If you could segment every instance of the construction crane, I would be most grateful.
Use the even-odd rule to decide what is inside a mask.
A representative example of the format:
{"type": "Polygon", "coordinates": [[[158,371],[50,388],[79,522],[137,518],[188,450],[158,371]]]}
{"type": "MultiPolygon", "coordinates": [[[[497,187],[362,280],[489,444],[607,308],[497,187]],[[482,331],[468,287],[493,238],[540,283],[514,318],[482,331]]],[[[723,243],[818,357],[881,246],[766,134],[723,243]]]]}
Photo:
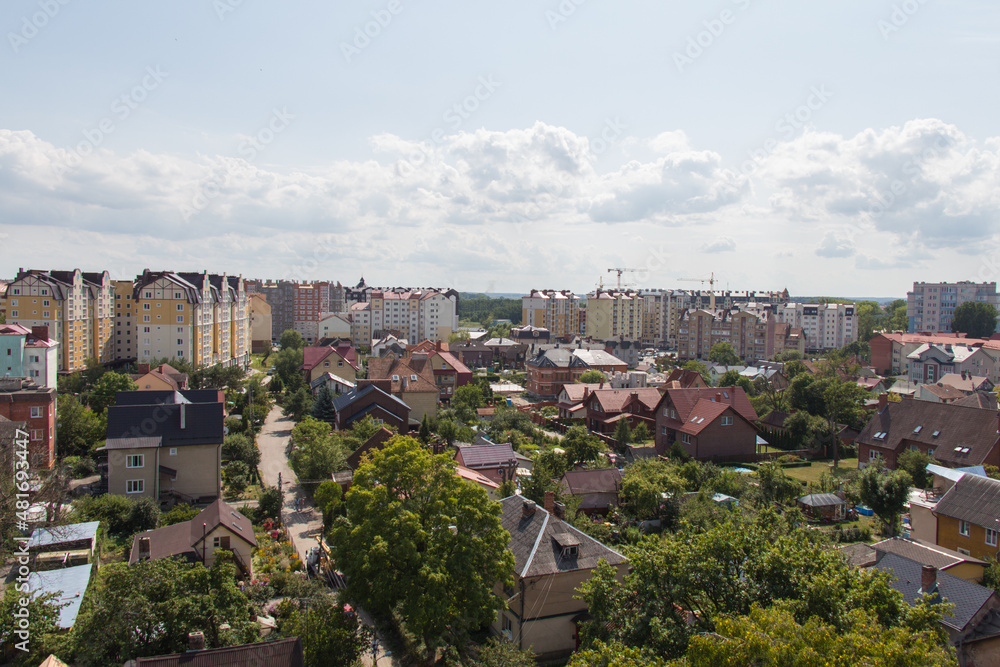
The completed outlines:
{"type": "Polygon", "coordinates": [[[708,282],[710,286],[710,309],[715,310],[715,299],[714,286],[717,281],[714,277],[714,272],[712,272],[709,279],[697,278],[680,278],[679,281],[697,282],[704,283],[708,282]]]}
{"type": "Polygon", "coordinates": [[[617,289],[620,291],[622,287],[621,277],[624,272],[638,272],[642,269],[622,268],[609,268],[606,272],[617,272],[617,289]]]}

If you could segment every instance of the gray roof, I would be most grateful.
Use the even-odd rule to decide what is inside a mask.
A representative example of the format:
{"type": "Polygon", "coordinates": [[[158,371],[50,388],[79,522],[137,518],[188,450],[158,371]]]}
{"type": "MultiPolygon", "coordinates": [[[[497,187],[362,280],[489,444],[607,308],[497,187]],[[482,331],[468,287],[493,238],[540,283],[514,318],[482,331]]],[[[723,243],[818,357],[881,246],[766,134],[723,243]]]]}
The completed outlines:
{"type": "Polygon", "coordinates": [[[398,398],[383,391],[373,384],[369,384],[359,389],[356,388],[335,398],[332,403],[335,410],[340,412],[353,403],[372,392],[378,392],[395,402],[408,411],[410,410],[409,406],[404,402],[398,398]]]}
{"type": "Polygon", "coordinates": [[[817,493],[806,495],[798,498],[798,502],[811,507],[824,507],[840,505],[846,505],[845,501],[834,494],[830,493],[817,493]]]}
{"type": "Polygon", "coordinates": [[[867,567],[873,565],[877,559],[876,551],[869,545],[864,543],[856,543],[843,546],[837,548],[837,551],[845,557],[850,565],[857,567],[867,567]]]}
{"type": "Polygon", "coordinates": [[[56,604],[69,603],[60,609],[58,624],[60,628],[71,629],[75,623],[80,610],[84,595],[88,587],[90,580],[92,563],[78,566],[70,567],[48,571],[30,573],[28,581],[29,589],[32,594],[56,593],[56,604]]]}
{"type": "Polygon", "coordinates": [[[935,514],[960,519],[979,526],[1000,529],[1000,481],[965,473],[941,498],[934,509],[935,514]]]}
{"type": "Polygon", "coordinates": [[[603,350],[596,350],[578,349],[573,351],[573,354],[589,366],[627,366],[626,362],[610,354],[603,350]]]}
{"type": "Polygon", "coordinates": [[[93,540],[96,536],[100,521],[89,522],[35,529],[28,542],[28,549],[44,546],[54,545],[85,540],[93,540]]]}
{"type": "MultiPolygon", "coordinates": [[[[994,594],[992,590],[939,570],[937,574],[937,590],[946,601],[955,605],[953,614],[944,616],[941,623],[955,631],[963,631],[972,619],[983,607],[994,594]]],[[[886,554],[872,568],[888,572],[896,577],[892,584],[893,588],[901,592],[906,602],[912,605],[920,595],[922,566],[917,562],[895,554],[886,554]]]]}
{"type": "Polygon", "coordinates": [[[161,445],[162,437],[118,437],[116,438],[108,438],[101,450],[136,449],[157,448],[161,445]]]}
{"type": "Polygon", "coordinates": [[[495,467],[516,459],[512,446],[508,443],[500,444],[477,445],[461,448],[460,452],[464,465],[470,468],[495,467]]]}
{"type": "Polygon", "coordinates": [[[985,565],[987,564],[983,561],[940,546],[899,537],[894,537],[871,545],[880,555],[892,553],[914,561],[922,565],[929,565],[942,570],[964,562],[985,565]]]}
{"type": "Polygon", "coordinates": [[[601,558],[613,566],[626,562],[625,556],[588,536],[567,523],[551,515],[539,505],[529,517],[524,517],[524,507],[529,501],[520,496],[515,495],[502,500],[502,525],[510,535],[510,548],[515,558],[515,572],[519,577],[524,578],[595,568],[601,558]],[[577,555],[564,558],[556,536],[569,535],[577,544],[577,555]]]}

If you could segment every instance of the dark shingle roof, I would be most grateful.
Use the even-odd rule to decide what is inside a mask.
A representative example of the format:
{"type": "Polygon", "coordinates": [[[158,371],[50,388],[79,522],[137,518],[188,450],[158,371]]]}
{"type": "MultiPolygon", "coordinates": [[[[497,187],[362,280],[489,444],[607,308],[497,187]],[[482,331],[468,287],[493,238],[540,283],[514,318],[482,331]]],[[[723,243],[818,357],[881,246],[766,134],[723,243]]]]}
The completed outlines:
{"type": "Polygon", "coordinates": [[[857,443],[893,451],[911,444],[934,448],[934,458],[947,465],[964,466],[981,464],[997,441],[997,415],[983,409],[913,400],[904,400],[897,402],[889,402],[885,408],[874,414],[858,436],[857,443]],[[885,433],[884,438],[873,438],[876,433],[885,433]],[[969,452],[953,451],[957,448],[969,448],[969,452]],[[913,432],[920,426],[919,432],[913,432]]]}
{"type": "Polygon", "coordinates": [[[476,445],[461,448],[460,452],[464,466],[471,468],[494,467],[501,466],[515,459],[514,451],[509,443],[504,444],[476,445]]]}
{"type": "Polygon", "coordinates": [[[826,507],[840,505],[846,505],[845,501],[834,494],[830,493],[814,493],[797,498],[798,502],[811,507],[826,507]]]}
{"type": "Polygon", "coordinates": [[[621,487],[622,475],[615,467],[605,469],[577,470],[568,471],[562,476],[561,485],[567,489],[570,494],[575,495],[594,493],[617,493],[621,487]]]}
{"type": "Polygon", "coordinates": [[[912,540],[899,537],[893,537],[874,544],[871,547],[882,554],[892,553],[916,562],[922,565],[929,565],[944,570],[964,562],[985,565],[985,562],[933,544],[925,544],[912,540]]]}
{"type": "Polygon", "coordinates": [[[847,560],[849,564],[855,567],[867,567],[873,565],[877,559],[877,555],[875,550],[870,545],[862,543],[850,544],[837,548],[837,551],[843,555],[847,560]]]}
{"type": "MultiPolygon", "coordinates": [[[[944,572],[938,571],[937,576],[937,590],[947,603],[955,604],[953,614],[944,616],[941,623],[954,630],[963,631],[972,619],[995,594],[992,590],[944,572]]],[[[895,554],[886,554],[872,567],[884,571],[888,571],[897,578],[892,584],[893,588],[901,592],[906,602],[912,605],[920,595],[922,566],[916,562],[895,554]]]]}
{"type": "Polygon", "coordinates": [[[588,536],[538,506],[529,517],[524,517],[524,506],[531,502],[516,495],[501,500],[502,510],[502,525],[511,537],[509,546],[515,558],[515,572],[520,578],[532,577],[593,568],[603,559],[613,566],[627,561],[623,555],[588,536]],[[555,536],[567,534],[578,544],[576,556],[564,557],[555,536]]]}
{"type": "Polygon", "coordinates": [[[332,403],[335,410],[340,412],[355,402],[367,396],[373,392],[378,392],[389,398],[407,411],[411,410],[403,401],[379,389],[376,385],[370,384],[343,394],[335,398],[332,403]]]}
{"type": "Polygon", "coordinates": [[[204,650],[164,656],[142,657],[136,659],[137,667],[242,667],[249,666],[286,667],[304,667],[304,660],[301,642],[298,637],[290,638],[244,645],[204,650]]]}
{"type": "Polygon", "coordinates": [[[216,500],[192,519],[188,521],[138,533],[134,537],[129,560],[130,564],[138,562],[139,538],[149,538],[150,560],[174,556],[182,556],[192,561],[197,560],[195,546],[209,533],[222,524],[234,535],[241,538],[253,547],[257,545],[251,521],[222,500],[216,500]]]}
{"type": "Polygon", "coordinates": [[[1000,515],[1000,481],[965,473],[941,498],[934,509],[935,514],[964,520],[975,525],[1000,529],[1000,524],[997,520],[1000,515]]]}
{"type": "Polygon", "coordinates": [[[951,403],[956,406],[969,407],[991,410],[995,413],[998,409],[998,402],[996,394],[989,391],[977,390],[966,396],[951,403]]]}
{"type": "Polygon", "coordinates": [[[222,443],[224,436],[224,413],[223,404],[219,399],[219,391],[203,391],[158,392],[146,391],[118,392],[116,404],[108,409],[108,440],[112,441],[124,438],[145,438],[158,437],[162,439],[161,446],[168,447],[222,443]],[[185,425],[181,428],[181,415],[183,411],[185,425]]]}

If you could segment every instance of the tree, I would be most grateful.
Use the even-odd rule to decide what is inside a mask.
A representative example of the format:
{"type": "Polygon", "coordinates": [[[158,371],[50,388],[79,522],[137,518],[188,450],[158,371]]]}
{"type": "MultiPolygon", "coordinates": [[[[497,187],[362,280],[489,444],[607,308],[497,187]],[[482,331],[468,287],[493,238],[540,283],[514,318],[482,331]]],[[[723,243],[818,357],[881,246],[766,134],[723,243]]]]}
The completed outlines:
{"type": "Polygon", "coordinates": [[[418,437],[423,444],[428,444],[431,436],[431,431],[429,423],[428,414],[425,413],[421,421],[418,433],[418,437]]]}
{"type": "Polygon", "coordinates": [[[599,384],[605,381],[604,373],[596,369],[587,369],[578,379],[579,383],[599,384]]]}
{"type": "Polygon", "coordinates": [[[301,480],[329,479],[333,473],[343,469],[348,453],[340,438],[331,433],[329,424],[307,416],[293,428],[291,438],[293,448],[290,458],[291,466],[301,480]]]}
{"type": "Polygon", "coordinates": [[[899,516],[904,512],[912,482],[910,475],[902,470],[889,471],[880,465],[869,465],[858,473],[854,492],[859,500],[873,511],[883,523],[885,530],[890,537],[896,534],[899,516]]]}
{"type": "Polygon", "coordinates": [[[807,374],[809,373],[808,367],[799,359],[795,359],[787,362],[784,368],[784,374],[789,381],[790,382],[799,375],[804,373],[807,374]]]}
{"type": "Polygon", "coordinates": [[[632,441],[641,445],[651,438],[648,427],[646,426],[645,422],[639,422],[633,430],[632,433],[632,441]]]}
{"type": "Polygon", "coordinates": [[[812,415],[822,416],[826,414],[826,409],[824,393],[826,386],[825,381],[819,380],[808,374],[800,374],[793,379],[787,389],[790,407],[796,410],[803,410],[812,415]]]}
{"type": "Polygon", "coordinates": [[[163,527],[189,521],[199,514],[199,510],[185,503],[178,503],[168,511],[159,515],[159,527],[163,527]]]}
{"type": "Polygon", "coordinates": [[[838,424],[845,424],[849,426],[859,426],[865,417],[864,404],[868,396],[867,392],[853,381],[849,380],[842,382],[833,379],[828,384],[823,392],[823,396],[833,452],[834,467],[837,467],[839,459],[839,439],[836,434],[838,424]]]}
{"type": "Polygon", "coordinates": [[[457,427],[455,423],[448,419],[439,419],[437,429],[437,434],[444,439],[449,447],[450,447],[457,436],[457,427]]]}
{"type": "Polygon", "coordinates": [[[928,488],[931,482],[931,475],[926,469],[928,464],[934,463],[934,459],[921,451],[907,449],[897,457],[897,468],[906,472],[911,478],[913,486],[920,489],[928,488]]]}
{"type": "Polygon", "coordinates": [[[325,383],[320,386],[320,390],[315,397],[311,411],[311,416],[316,419],[330,423],[334,422],[336,418],[336,412],[333,406],[333,394],[325,383]]]}
{"type": "Polygon", "coordinates": [[[11,651],[10,661],[4,664],[36,667],[51,653],[59,653],[64,655],[65,635],[58,626],[59,610],[68,603],[60,603],[55,593],[49,593],[37,596],[27,596],[27,589],[20,589],[18,583],[11,583],[6,589],[0,602],[0,646],[4,647],[4,652],[11,651]],[[23,618],[26,625],[21,624],[23,618]]]}
{"type": "Polygon", "coordinates": [[[889,331],[900,331],[905,332],[908,330],[909,322],[906,310],[906,301],[903,299],[896,299],[884,307],[884,311],[886,319],[884,327],[889,331]]]}
{"type": "Polygon", "coordinates": [[[301,387],[287,397],[283,406],[283,413],[297,422],[302,421],[311,411],[313,407],[313,398],[309,390],[304,387],[301,387]]]}
{"type": "Polygon", "coordinates": [[[991,304],[974,301],[968,301],[955,308],[952,319],[951,331],[966,333],[969,338],[989,338],[997,329],[997,309],[991,304]]]}
{"type": "Polygon", "coordinates": [[[574,426],[567,430],[562,443],[562,447],[571,466],[580,463],[585,463],[596,460],[603,447],[602,442],[597,438],[588,434],[585,428],[581,426],[574,426]]]}
{"type": "Polygon", "coordinates": [[[159,520],[159,504],[150,497],[141,497],[134,500],[125,496],[109,494],[96,497],[85,497],[76,502],[77,513],[83,521],[101,521],[110,535],[120,538],[130,537],[138,532],[156,528],[159,520]]]}
{"type": "Polygon", "coordinates": [[[407,630],[422,641],[428,665],[433,662],[437,648],[447,644],[463,645],[470,631],[492,621],[502,603],[491,591],[497,582],[507,582],[513,573],[514,559],[507,547],[509,537],[500,522],[500,505],[491,502],[482,487],[464,482],[455,473],[449,455],[432,455],[416,439],[397,435],[382,450],[371,453],[355,472],[353,484],[346,497],[347,515],[339,519],[333,528],[334,558],[347,576],[347,594],[371,612],[386,615],[394,610],[400,615],[407,630]]]}
{"type": "Polygon", "coordinates": [[[663,493],[674,499],[679,498],[685,487],[684,481],[678,474],[674,465],[658,459],[643,459],[625,468],[619,498],[619,506],[624,515],[639,521],[650,519],[664,518],[664,512],[672,516],[667,518],[676,518],[676,499],[671,507],[667,506],[672,502],[663,500],[663,493]]]}
{"type": "Polygon", "coordinates": [[[95,413],[102,414],[110,406],[115,405],[117,391],[134,391],[138,389],[138,385],[127,375],[109,371],[102,375],[87,395],[87,401],[90,407],[95,413]]]}
{"type": "Polygon", "coordinates": [[[302,387],[305,383],[301,369],[303,362],[303,353],[301,348],[289,348],[283,350],[276,354],[274,360],[275,376],[280,379],[286,391],[290,392],[302,387]]]}
{"type": "Polygon", "coordinates": [[[597,640],[592,646],[574,653],[567,667],[667,667],[668,663],[658,656],[651,655],[649,651],[639,648],[624,645],[617,642],[607,644],[597,640]]]}
{"type": "Polygon", "coordinates": [[[823,418],[810,414],[803,409],[788,416],[784,421],[784,425],[795,447],[800,448],[807,447],[814,438],[826,431],[827,423],[823,418]]]}
{"type": "Polygon", "coordinates": [[[694,360],[690,360],[681,367],[686,370],[691,370],[697,372],[702,375],[702,377],[706,384],[711,385],[711,382],[707,367],[704,363],[694,360]]]}
{"type": "Polygon", "coordinates": [[[237,460],[225,463],[222,468],[222,478],[229,492],[233,496],[238,496],[243,493],[250,481],[251,473],[249,468],[245,462],[237,460]]]}
{"type": "Polygon", "coordinates": [[[341,505],[342,497],[342,490],[340,485],[333,481],[327,481],[319,484],[314,493],[313,498],[317,508],[322,512],[324,523],[324,527],[328,529],[332,524],[332,519],[334,514],[341,505]]]}
{"type": "Polygon", "coordinates": [[[356,664],[370,642],[371,630],[358,622],[357,615],[346,611],[343,605],[335,601],[331,596],[324,595],[309,599],[309,606],[300,606],[278,627],[282,634],[289,637],[299,637],[302,642],[306,667],[350,667],[356,664]]]}
{"type": "Polygon", "coordinates": [[[258,631],[251,605],[245,594],[236,585],[237,570],[230,552],[215,551],[216,560],[211,569],[207,569],[200,563],[190,563],[175,559],[161,559],[142,561],[134,564],[112,563],[102,567],[74,630],[79,662],[89,665],[120,664],[137,657],[178,653],[186,651],[188,632],[204,631],[206,647],[211,648],[248,643],[258,640],[258,631]]]}
{"type": "Polygon", "coordinates": [[[496,637],[491,637],[486,643],[480,646],[474,651],[476,655],[472,661],[465,663],[471,667],[535,667],[537,663],[533,654],[529,651],[519,650],[513,642],[496,637]]]}
{"type": "Polygon", "coordinates": [[[767,504],[775,503],[784,504],[796,498],[801,488],[798,483],[788,477],[784,470],[777,462],[767,461],[759,464],[757,472],[762,503],[767,504]]]}
{"type": "Polygon", "coordinates": [[[301,350],[305,345],[305,341],[299,332],[290,329],[284,331],[279,338],[279,346],[282,352],[283,351],[291,349],[296,350],[301,350]]]}
{"type": "Polygon", "coordinates": [[[90,456],[97,444],[106,437],[106,419],[103,415],[99,416],[87,407],[83,406],[75,396],[67,394],[58,395],[57,419],[58,423],[57,436],[57,451],[60,456],[90,456]]]}
{"type": "Polygon", "coordinates": [[[617,448],[619,452],[624,452],[632,440],[632,433],[627,420],[624,416],[619,420],[614,434],[614,438],[617,444],[617,448]]]}
{"type": "Polygon", "coordinates": [[[886,317],[876,301],[860,301],[855,304],[858,326],[858,340],[864,342],[869,341],[876,331],[881,329],[886,317]]]}
{"type": "Polygon", "coordinates": [[[258,501],[258,505],[256,515],[258,523],[268,518],[275,519],[279,518],[283,500],[283,493],[276,487],[266,487],[262,493],[258,501]]]}
{"type": "Polygon", "coordinates": [[[720,342],[713,345],[709,352],[708,359],[716,364],[727,366],[736,365],[740,363],[740,358],[730,343],[724,342],[720,342]]]}
{"type": "Polygon", "coordinates": [[[256,468],[259,464],[261,455],[259,450],[251,437],[241,433],[242,434],[229,434],[224,437],[222,449],[222,459],[229,461],[242,461],[251,469],[256,468]]]}
{"type": "Polygon", "coordinates": [[[468,384],[456,389],[451,400],[451,406],[460,420],[467,424],[474,423],[478,421],[477,409],[482,407],[484,400],[482,392],[480,388],[477,384],[468,384]]]}
{"type": "Polygon", "coordinates": [[[569,466],[568,459],[566,455],[549,450],[540,452],[534,456],[530,477],[521,481],[522,493],[525,497],[540,504],[544,503],[545,493],[551,491],[556,493],[557,499],[560,494],[559,481],[569,466]]]}

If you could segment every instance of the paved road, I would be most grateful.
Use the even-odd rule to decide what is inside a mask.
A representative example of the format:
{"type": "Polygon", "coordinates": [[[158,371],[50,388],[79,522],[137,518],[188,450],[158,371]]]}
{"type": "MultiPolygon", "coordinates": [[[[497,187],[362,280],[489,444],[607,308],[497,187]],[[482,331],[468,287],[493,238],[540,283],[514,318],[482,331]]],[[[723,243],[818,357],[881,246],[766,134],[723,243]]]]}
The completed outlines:
{"type": "Polygon", "coordinates": [[[288,530],[292,543],[304,563],[309,549],[316,545],[316,540],[308,534],[322,530],[322,515],[313,507],[309,498],[299,485],[297,478],[288,463],[287,450],[294,421],[282,415],[280,407],[274,407],[267,417],[257,440],[261,456],[259,468],[262,478],[267,486],[277,486],[279,474],[281,475],[284,495],[284,503],[282,509],[282,520],[288,530]],[[299,511],[295,510],[294,502],[297,497],[302,500],[303,508],[299,511]]]}

